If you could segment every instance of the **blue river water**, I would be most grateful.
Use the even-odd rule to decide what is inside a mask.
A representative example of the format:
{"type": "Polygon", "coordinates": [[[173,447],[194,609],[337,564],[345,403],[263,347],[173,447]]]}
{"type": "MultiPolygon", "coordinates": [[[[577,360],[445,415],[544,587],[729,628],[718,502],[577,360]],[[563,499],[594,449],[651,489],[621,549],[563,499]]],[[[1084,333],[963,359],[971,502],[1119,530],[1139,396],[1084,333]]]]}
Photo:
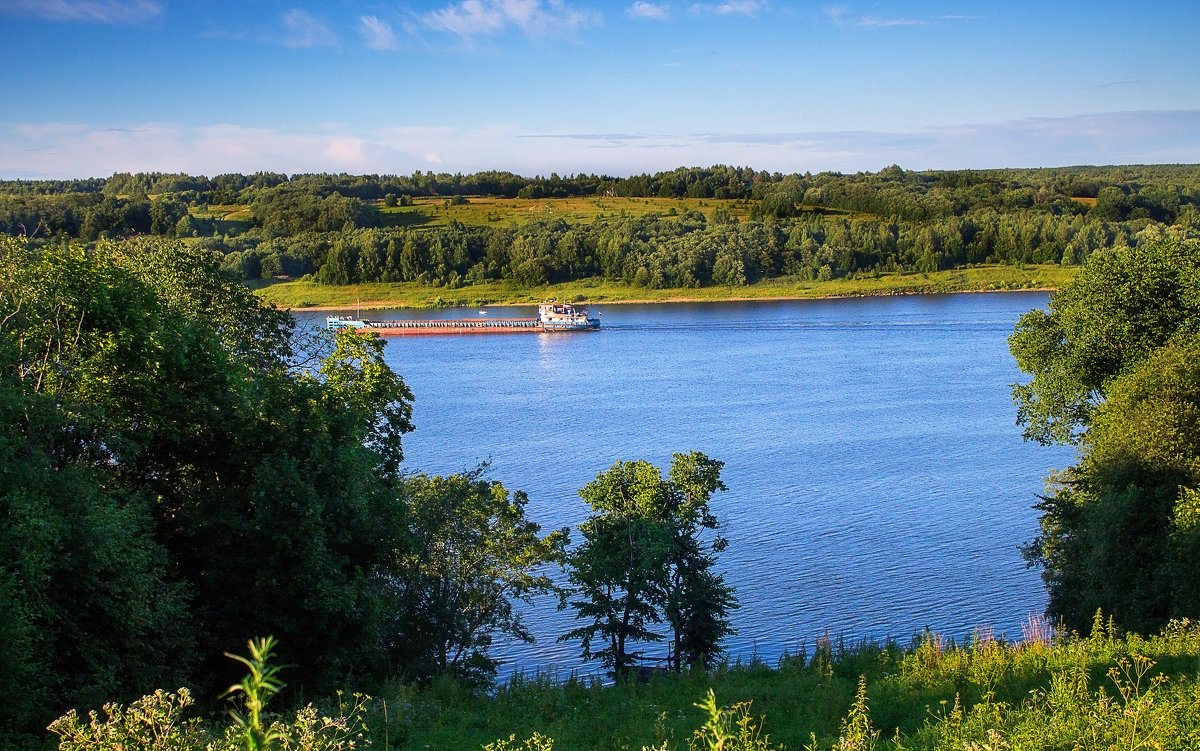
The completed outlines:
{"type": "MultiPolygon", "coordinates": [[[[673,453],[699,450],[725,463],[722,479],[729,488],[712,502],[730,542],[719,561],[742,606],[731,617],[737,633],[726,642],[731,659],[775,659],[826,634],[847,639],[908,639],[925,628],[959,640],[982,628],[1020,639],[1022,624],[1046,606],[1038,571],[1027,569],[1018,548],[1038,534],[1035,504],[1049,470],[1073,463],[1073,452],[1022,441],[1009,386],[1022,378],[1005,344],[1020,314],[1049,302],[1046,293],[987,293],[804,301],[592,306],[603,322],[600,331],[587,333],[423,336],[387,340],[386,359],[414,391],[414,432],[405,437],[406,464],[410,470],[447,475],[490,461],[489,477],[529,494],[528,516],[549,530],[581,523],[588,511],[576,491],[618,460],[646,459],[666,469],[673,453]]],[[[578,643],[556,643],[556,637],[574,627],[572,616],[547,598],[523,609],[537,644],[498,644],[493,653],[506,661],[503,671],[544,669],[562,673],[581,667],[578,643]]],[[[432,312],[383,311],[381,318],[477,316],[461,310],[432,312]]],[[[489,317],[534,316],[536,308],[487,308],[489,317]]]]}

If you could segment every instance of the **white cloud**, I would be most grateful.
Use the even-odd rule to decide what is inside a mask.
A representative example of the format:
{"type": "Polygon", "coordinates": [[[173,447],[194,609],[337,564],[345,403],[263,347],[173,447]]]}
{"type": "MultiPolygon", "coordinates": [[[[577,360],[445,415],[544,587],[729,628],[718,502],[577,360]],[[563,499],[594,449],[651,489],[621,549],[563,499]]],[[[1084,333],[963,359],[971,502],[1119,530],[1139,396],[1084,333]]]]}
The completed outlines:
{"type": "Polygon", "coordinates": [[[322,21],[306,11],[298,9],[292,9],[283,14],[282,21],[285,32],[283,42],[285,46],[296,48],[304,48],[336,45],[338,41],[337,35],[322,21]]]}
{"type": "Polygon", "coordinates": [[[369,163],[366,153],[368,145],[362,138],[346,136],[330,138],[323,152],[323,157],[334,163],[366,165],[369,163]]]}
{"type": "Polygon", "coordinates": [[[566,36],[578,29],[598,22],[599,17],[592,12],[577,10],[558,0],[490,0],[462,0],[462,1],[424,15],[422,19],[427,26],[436,30],[454,33],[465,39],[497,34],[514,27],[530,37],[566,36]]]}
{"type": "Polygon", "coordinates": [[[759,0],[729,0],[718,4],[698,3],[691,5],[691,11],[696,14],[737,15],[754,16],[764,7],[764,3],[759,0]]]}
{"type": "Polygon", "coordinates": [[[162,10],[160,4],[154,0],[0,0],[0,13],[31,16],[58,21],[75,21],[94,22],[118,25],[140,23],[158,15],[162,10]]]}
{"type": "Polygon", "coordinates": [[[629,16],[637,19],[652,20],[667,20],[669,13],[669,6],[656,4],[640,0],[631,5],[627,10],[629,16]]]}
{"type": "Polygon", "coordinates": [[[0,179],[98,177],[120,172],[157,171],[212,175],[228,172],[330,172],[407,174],[419,168],[468,173],[496,169],[527,175],[585,173],[624,175],[719,163],[747,165],[779,172],[877,170],[894,162],[910,170],[1058,166],[1079,164],[1200,163],[1200,110],[1122,112],[919,129],[905,132],[857,131],[827,132],[673,134],[621,133],[540,133],[501,123],[468,128],[401,126],[362,130],[343,125],[315,125],[301,132],[230,125],[187,126],[154,122],[117,129],[66,123],[32,123],[0,127],[0,179]]]}
{"type": "Polygon", "coordinates": [[[398,49],[397,39],[390,24],[374,16],[360,16],[359,32],[362,36],[366,46],[372,49],[381,50],[393,50],[398,49]]]}

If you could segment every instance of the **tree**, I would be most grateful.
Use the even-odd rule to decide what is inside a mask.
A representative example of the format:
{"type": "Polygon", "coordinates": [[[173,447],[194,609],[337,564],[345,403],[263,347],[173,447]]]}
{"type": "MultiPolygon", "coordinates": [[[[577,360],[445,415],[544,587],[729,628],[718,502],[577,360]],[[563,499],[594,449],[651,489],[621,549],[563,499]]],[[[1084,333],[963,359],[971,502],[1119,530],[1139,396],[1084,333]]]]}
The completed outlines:
{"type": "Polygon", "coordinates": [[[665,610],[668,623],[673,627],[675,670],[695,664],[710,667],[719,655],[721,641],[733,633],[727,617],[729,611],[738,607],[733,588],[725,584],[723,576],[715,571],[716,555],[725,549],[728,540],[718,534],[705,543],[701,537],[703,530],[717,531],[720,523],[707,504],[713,493],[728,489],[720,480],[721,463],[699,452],[674,455],[669,472],[669,482],[677,494],[674,512],[675,536],[665,610]]]}
{"type": "Polygon", "coordinates": [[[672,632],[671,664],[677,669],[695,662],[707,664],[720,654],[720,641],[731,632],[726,614],[737,605],[732,590],[714,570],[717,555],[726,545],[721,537],[706,542],[700,537],[703,530],[717,530],[718,522],[707,505],[713,491],[726,489],[719,479],[721,464],[698,452],[674,455],[668,480],[664,480],[658,469],[644,461],[618,462],[579,491],[594,513],[579,527],[584,541],[567,556],[568,579],[573,588],[564,602],[585,624],[560,637],[560,641],[581,639],[584,660],[599,659],[619,678],[626,676],[642,653],[634,649],[634,644],[661,641],[665,636],[654,629],[654,624],[666,621],[672,632]]]}
{"type": "Polygon", "coordinates": [[[1044,443],[1076,443],[1088,426],[1093,412],[1103,401],[1111,381],[1172,338],[1200,331],[1200,243],[1164,241],[1141,244],[1135,248],[1123,247],[1094,254],[1076,279],[1052,297],[1049,312],[1034,310],[1021,317],[1008,343],[1020,369],[1032,375],[1030,382],[1012,387],[1020,424],[1025,425],[1025,437],[1044,443]]]}
{"type": "Polygon", "coordinates": [[[287,313],[263,306],[242,283],[222,273],[210,253],[184,244],[145,241],[36,249],[8,240],[0,248],[0,509],[11,522],[0,538],[0,629],[17,646],[4,657],[20,663],[0,680],[7,701],[13,692],[39,698],[34,712],[60,712],[67,703],[95,703],[90,692],[123,695],[155,688],[167,673],[190,673],[189,683],[201,690],[223,684],[227,667],[211,661],[194,664],[191,654],[220,655],[254,633],[273,633],[286,640],[297,686],[321,692],[349,675],[376,675],[385,666],[379,640],[384,572],[397,545],[381,533],[379,520],[395,516],[402,434],[411,429],[408,389],[383,361],[378,339],[345,334],[305,352],[287,313]]]}
{"type": "Polygon", "coordinates": [[[1049,614],[1084,632],[1097,608],[1113,616],[1121,626],[1142,633],[1156,630],[1173,617],[1191,617],[1200,612],[1200,577],[1194,565],[1200,542],[1200,337],[1164,346],[1110,385],[1108,400],[1095,410],[1091,426],[1083,440],[1085,452],[1079,464],[1059,476],[1054,492],[1042,501],[1041,536],[1025,549],[1026,558],[1042,567],[1050,595],[1049,614]]]}
{"type": "Polygon", "coordinates": [[[556,590],[546,567],[561,562],[568,539],[567,528],[539,537],[540,526],[525,517],[526,495],[519,491],[511,495],[499,482],[482,480],[485,466],[468,473],[446,477],[416,475],[404,478],[399,490],[404,518],[401,543],[384,575],[395,605],[386,638],[390,655],[409,677],[424,679],[447,672],[476,685],[493,679],[497,662],[485,654],[495,635],[505,634],[530,643],[534,640],[513,607],[515,601],[531,602],[534,596],[556,590]]]}
{"type": "Polygon", "coordinates": [[[1030,383],[1013,387],[1020,421],[1027,425],[1026,436],[1044,442],[1077,442],[1081,447],[1079,463],[1055,477],[1051,492],[1041,500],[1041,535],[1023,550],[1030,564],[1040,566],[1050,595],[1047,613],[1084,632],[1098,608],[1114,616],[1123,627],[1142,632],[1157,629],[1172,617],[1194,617],[1200,610],[1200,579],[1193,564],[1200,547],[1200,328],[1200,263],[1197,244],[1166,241],[1095,254],[1078,278],[1052,298],[1050,314],[1035,311],[1023,316],[1009,344],[1020,366],[1034,376],[1030,383]]]}

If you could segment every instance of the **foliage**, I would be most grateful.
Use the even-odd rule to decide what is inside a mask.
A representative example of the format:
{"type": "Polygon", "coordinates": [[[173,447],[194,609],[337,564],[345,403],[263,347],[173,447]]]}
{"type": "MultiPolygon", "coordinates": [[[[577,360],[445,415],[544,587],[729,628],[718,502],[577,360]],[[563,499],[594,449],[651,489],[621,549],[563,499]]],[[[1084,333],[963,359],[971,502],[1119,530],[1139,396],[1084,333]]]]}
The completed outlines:
{"type": "Polygon", "coordinates": [[[79,252],[33,258],[20,243],[0,243],[0,482],[0,632],[5,635],[0,678],[0,698],[5,704],[0,734],[40,726],[67,702],[97,706],[106,698],[132,687],[181,679],[191,665],[194,636],[186,627],[188,587],[168,575],[168,552],[154,536],[153,494],[112,480],[118,457],[129,456],[129,444],[119,430],[105,430],[107,418],[136,408],[142,386],[133,363],[142,353],[120,344],[122,335],[111,322],[125,318],[137,325],[150,316],[146,288],[132,273],[110,266],[101,274],[90,274],[92,261],[79,252]]]}
{"type": "Polygon", "coordinates": [[[869,708],[867,698],[867,680],[865,675],[860,677],[854,700],[842,725],[842,729],[837,748],[841,751],[869,751],[875,748],[879,732],[873,728],[870,718],[869,708]]]}
{"type": "Polygon", "coordinates": [[[1097,250],[1131,246],[1155,239],[1200,237],[1200,171],[1193,165],[939,172],[912,172],[893,165],[877,173],[789,175],[720,165],[620,178],[591,175],[532,177],[492,172],[469,175],[221,175],[214,178],[156,174],[119,174],[103,181],[0,181],[0,233],[52,242],[143,234],[186,237],[223,255],[225,267],[249,279],[311,275],[325,285],[404,281],[451,289],[502,279],[524,286],[597,277],[650,289],[752,284],[761,279],[827,280],[900,271],[926,273],[983,263],[1079,265],[1097,250]]]}
{"type": "Polygon", "coordinates": [[[705,713],[706,717],[704,724],[697,730],[689,743],[689,748],[699,751],[771,751],[772,747],[768,738],[762,735],[758,725],[749,714],[750,702],[742,702],[729,707],[719,707],[716,702],[715,693],[710,688],[704,699],[695,705],[705,713]]]}
{"type": "Polygon", "coordinates": [[[569,536],[566,528],[540,537],[540,526],[525,517],[526,495],[519,491],[511,495],[499,482],[481,479],[486,466],[472,472],[446,477],[415,475],[404,478],[399,490],[405,515],[405,533],[385,576],[394,607],[386,630],[390,656],[409,678],[419,679],[449,673],[474,684],[491,682],[497,663],[485,654],[495,635],[505,634],[527,642],[534,641],[513,606],[515,601],[530,602],[535,595],[556,591],[548,566],[561,562],[569,536]]]}
{"type": "Polygon", "coordinates": [[[1172,617],[1196,612],[1200,605],[1200,582],[1193,562],[1200,547],[1200,530],[1196,523],[1196,495],[1200,482],[1200,338],[1188,337],[1164,346],[1110,384],[1108,399],[1096,409],[1084,443],[1085,452],[1078,464],[1057,477],[1057,483],[1038,508],[1043,512],[1040,537],[1029,546],[1025,554],[1042,568],[1050,592],[1049,613],[1073,628],[1086,632],[1090,615],[1101,608],[1127,627],[1139,632],[1159,628],[1172,617]]]}
{"type": "Polygon", "coordinates": [[[1019,422],[1026,425],[1026,436],[1041,442],[1076,442],[1089,423],[1093,410],[1104,400],[1111,382],[1172,338],[1200,331],[1200,243],[1156,241],[1132,247],[1123,247],[1094,256],[1075,280],[1052,296],[1049,312],[1035,310],[1022,316],[1010,341],[1010,348],[1020,368],[1033,376],[1030,383],[1013,386],[1019,422]]]}
{"type": "Polygon", "coordinates": [[[673,630],[669,664],[677,671],[690,664],[711,665],[720,653],[720,641],[731,632],[726,613],[737,604],[732,590],[714,570],[717,555],[726,544],[719,536],[705,543],[700,533],[720,526],[707,504],[713,492],[726,489],[718,477],[722,464],[698,452],[674,455],[668,480],[664,480],[658,469],[644,461],[618,462],[579,492],[594,512],[580,527],[583,543],[567,555],[568,578],[573,588],[562,605],[576,610],[576,617],[586,623],[564,635],[559,640],[581,639],[584,660],[599,659],[618,677],[626,677],[642,653],[633,649],[635,643],[660,641],[663,637],[652,625],[665,620],[673,630]],[[593,650],[594,640],[604,645],[593,650]]]}
{"type": "Polygon", "coordinates": [[[276,742],[283,739],[283,734],[274,728],[264,728],[263,713],[266,705],[272,697],[280,692],[285,685],[277,678],[282,667],[271,664],[272,651],[277,644],[272,637],[249,642],[250,658],[227,653],[226,656],[245,665],[249,671],[240,683],[235,684],[226,691],[226,697],[241,693],[245,708],[245,713],[234,710],[229,711],[240,741],[247,751],[264,751],[276,742]]]}
{"type": "Polygon", "coordinates": [[[483,746],[484,751],[553,751],[553,740],[535,731],[529,738],[522,742],[518,743],[515,735],[510,735],[508,739],[501,739],[483,746]]]}
{"type": "Polygon", "coordinates": [[[47,729],[59,738],[59,751],[120,751],[127,749],[158,751],[347,751],[362,745],[369,745],[369,733],[364,721],[367,697],[356,695],[352,706],[339,703],[337,717],[321,716],[311,703],[296,712],[292,720],[274,719],[266,726],[265,704],[282,686],[277,677],[280,667],[271,663],[272,638],[249,642],[250,658],[226,655],[249,667],[250,673],[230,690],[243,694],[246,715],[231,710],[234,723],[221,731],[207,727],[200,718],[183,718],[194,702],[188,689],[180,689],[173,694],[159,690],[134,702],[127,708],[115,703],[105,704],[103,720],[96,712],[91,712],[85,725],[74,709],[53,722],[47,729]]]}
{"type": "Polygon", "coordinates": [[[197,718],[182,720],[183,711],[194,704],[189,690],[181,688],[173,694],[160,690],[140,698],[127,708],[115,703],[104,704],[104,718],[92,711],[85,725],[74,709],[52,723],[48,730],[59,737],[59,751],[114,751],[118,749],[134,748],[149,751],[180,751],[205,749],[212,740],[197,718]]]}
{"type": "MultiPolygon", "coordinates": [[[[1096,629],[1090,638],[1062,634],[1053,641],[1007,642],[982,629],[960,646],[935,634],[924,634],[906,649],[892,644],[826,644],[785,657],[773,669],[759,662],[724,666],[711,672],[665,676],[649,683],[515,678],[490,695],[436,682],[423,688],[394,683],[382,701],[369,705],[362,695],[324,715],[312,703],[297,712],[265,717],[280,738],[272,748],[329,751],[379,744],[389,737],[402,748],[489,748],[498,751],[569,751],[600,748],[687,749],[802,749],[818,751],[866,748],[913,751],[971,751],[1138,748],[1193,749],[1200,738],[1200,689],[1194,664],[1200,649],[1200,627],[1192,621],[1174,621],[1156,637],[1122,636],[1111,628],[1096,629]],[[717,706],[716,694],[744,697],[730,707],[717,706]],[[389,726],[379,726],[378,705],[390,706],[389,726]],[[772,723],[770,739],[761,732],[765,721],[772,723]]],[[[242,747],[242,729],[234,723],[223,727],[186,717],[193,709],[189,692],[158,692],[125,707],[113,703],[84,721],[73,710],[51,726],[64,751],[112,751],[131,748],[235,750],[242,747]]]]}
{"type": "Polygon", "coordinates": [[[394,517],[401,434],[410,429],[407,388],[385,365],[377,345],[350,337],[329,343],[294,339],[288,314],[261,305],[245,286],[221,273],[211,253],[177,243],[139,242],[40,248],[7,239],[0,248],[0,462],[0,510],[6,523],[0,535],[0,630],[8,642],[0,690],[7,705],[2,732],[29,732],[68,705],[98,706],[104,696],[135,696],[170,681],[206,691],[228,682],[227,667],[194,654],[219,654],[256,629],[286,637],[298,684],[317,691],[350,674],[373,675],[384,664],[378,639],[384,593],[380,577],[397,545],[382,535],[378,519],[394,517]]]}
{"type": "Polygon", "coordinates": [[[1041,567],[1050,595],[1048,614],[1083,632],[1097,608],[1112,614],[1126,627],[1141,632],[1161,627],[1171,618],[1195,614],[1200,606],[1200,583],[1192,562],[1200,547],[1193,508],[1200,479],[1200,369],[1200,244],[1184,242],[1151,242],[1094,256],[1077,279],[1052,297],[1050,312],[1033,311],[1023,316],[1009,343],[1019,365],[1034,376],[1029,383],[1013,387],[1020,421],[1027,423],[1026,436],[1041,441],[1079,442],[1083,451],[1077,465],[1060,474],[1037,508],[1041,511],[1041,535],[1024,550],[1029,562],[1041,567]]]}
{"type": "Polygon", "coordinates": [[[723,738],[727,748],[772,748],[820,751],[860,748],[900,751],[971,751],[1139,748],[1189,749],[1200,739],[1200,701],[1196,672],[1200,633],[1195,622],[1176,622],[1151,639],[1105,632],[1091,638],[1061,635],[1052,642],[1010,642],[990,636],[985,628],[961,644],[928,633],[906,649],[892,644],[831,645],[794,654],[770,668],[760,663],[725,666],[710,673],[663,676],[646,684],[521,679],[501,688],[495,696],[473,697],[430,690],[403,694],[408,711],[391,736],[403,735],[405,748],[475,748],[497,738],[531,738],[560,751],[603,748],[686,749],[707,747],[701,739],[723,738]],[[716,700],[694,703],[711,692],[741,699],[713,717],[716,700]],[[766,723],[771,731],[769,740],[759,730],[766,723]]]}

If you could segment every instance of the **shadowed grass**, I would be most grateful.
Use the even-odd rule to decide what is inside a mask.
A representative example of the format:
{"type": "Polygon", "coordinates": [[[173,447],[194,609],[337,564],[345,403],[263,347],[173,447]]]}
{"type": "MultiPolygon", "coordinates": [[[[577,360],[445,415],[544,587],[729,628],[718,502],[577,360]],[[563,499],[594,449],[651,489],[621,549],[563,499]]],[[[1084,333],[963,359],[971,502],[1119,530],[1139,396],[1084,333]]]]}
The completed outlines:
{"type": "Polygon", "coordinates": [[[785,657],[772,667],[759,663],[726,666],[714,672],[607,686],[587,680],[556,681],[544,676],[515,678],[491,696],[476,696],[443,682],[420,691],[405,687],[387,692],[407,708],[403,719],[392,721],[391,739],[403,738],[403,748],[478,748],[499,739],[551,738],[555,751],[582,749],[687,749],[701,727],[713,720],[713,709],[698,706],[711,688],[719,706],[741,705],[755,726],[740,745],[730,742],[723,748],[968,750],[975,749],[1136,748],[1195,748],[1188,743],[1200,738],[1200,685],[1197,681],[1200,628],[1184,622],[1153,638],[1120,637],[1108,631],[1090,639],[1009,643],[992,638],[985,630],[962,646],[926,633],[906,649],[894,644],[837,644],[823,639],[811,651],[785,657]],[[770,744],[752,745],[753,736],[770,744]]]}
{"type": "MultiPolygon", "coordinates": [[[[350,705],[338,699],[333,717],[319,715],[312,704],[289,716],[243,714],[224,728],[185,718],[192,699],[185,688],[172,695],[159,691],[129,706],[106,705],[106,720],[92,713],[86,722],[73,710],[50,726],[66,751],[148,748],[209,749],[224,751],[247,747],[247,728],[259,728],[261,749],[343,751],[370,743],[386,749],[489,749],[493,751],[565,751],[605,749],[764,751],[975,751],[1077,749],[1190,749],[1200,747],[1199,624],[1182,620],[1155,637],[1119,636],[1110,626],[1098,628],[1091,638],[1052,638],[1043,621],[1023,643],[1007,643],[982,630],[962,646],[926,632],[905,649],[893,643],[835,643],[827,638],[770,666],[760,661],[650,680],[606,685],[595,679],[516,676],[488,695],[443,678],[420,688],[405,684],[387,686],[376,701],[357,695],[350,705]]],[[[252,669],[240,692],[263,697],[254,678],[274,675],[262,648],[248,660],[235,657],[252,669]]]]}

